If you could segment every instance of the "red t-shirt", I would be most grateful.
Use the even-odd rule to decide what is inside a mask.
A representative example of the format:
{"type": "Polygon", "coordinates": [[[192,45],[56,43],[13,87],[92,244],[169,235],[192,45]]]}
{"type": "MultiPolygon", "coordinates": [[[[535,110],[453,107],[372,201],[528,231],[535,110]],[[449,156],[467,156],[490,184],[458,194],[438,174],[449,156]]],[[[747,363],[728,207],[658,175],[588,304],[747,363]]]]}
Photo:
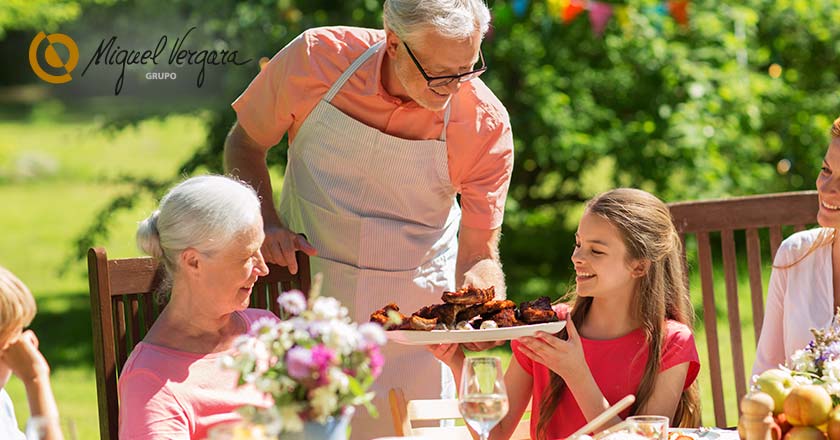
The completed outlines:
{"type": "MultiPolygon", "coordinates": [[[[596,382],[610,405],[614,404],[628,394],[635,394],[641,381],[648,355],[648,351],[643,332],[640,328],[624,336],[610,340],[594,340],[581,337],[585,359],[596,382]]],[[[684,385],[684,389],[689,387],[696,379],[700,366],[694,339],[690,329],[685,324],[668,320],[667,331],[662,349],[660,372],[689,361],[689,367],[684,385]]],[[[565,438],[584,425],[587,421],[569,389],[564,388],[557,408],[548,426],[547,438],[555,439],[565,438]]],[[[543,365],[534,362],[520,351],[518,341],[512,341],[512,348],[514,356],[522,368],[533,377],[532,395],[533,399],[531,418],[531,437],[536,438],[536,426],[540,416],[540,404],[549,385],[551,371],[543,365]]],[[[629,409],[621,413],[620,417],[624,418],[629,415],[629,409]]]]}

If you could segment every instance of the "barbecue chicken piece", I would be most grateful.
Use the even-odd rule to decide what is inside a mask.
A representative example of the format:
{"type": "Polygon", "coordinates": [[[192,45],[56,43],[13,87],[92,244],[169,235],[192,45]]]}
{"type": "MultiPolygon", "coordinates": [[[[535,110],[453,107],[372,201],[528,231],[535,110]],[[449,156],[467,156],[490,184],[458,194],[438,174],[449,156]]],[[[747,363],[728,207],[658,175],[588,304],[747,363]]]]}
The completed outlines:
{"type": "Polygon", "coordinates": [[[379,324],[387,330],[402,327],[402,325],[397,325],[389,320],[388,312],[391,311],[396,312],[402,320],[403,325],[407,323],[408,317],[404,315],[399,311],[399,307],[393,303],[389,303],[388,305],[372,313],[370,318],[370,322],[374,322],[379,324]]]}
{"type": "Polygon", "coordinates": [[[465,305],[469,305],[482,304],[493,299],[495,296],[494,285],[486,289],[481,289],[470,286],[461,288],[454,292],[449,292],[445,291],[442,296],[442,300],[446,303],[465,305]]]}
{"type": "Polygon", "coordinates": [[[434,304],[436,305],[424,306],[413,314],[422,318],[429,319],[436,318],[438,323],[442,323],[448,326],[454,326],[459,312],[464,309],[465,306],[457,304],[434,304]]]}
{"type": "Polygon", "coordinates": [[[516,326],[523,325],[523,322],[519,321],[516,316],[515,309],[511,308],[506,308],[508,309],[503,309],[494,314],[487,317],[484,321],[495,321],[499,328],[506,327],[511,327],[516,326]]]}
{"type": "Polygon", "coordinates": [[[494,314],[503,309],[512,309],[516,307],[515,303],[509,300],[492,300],[481,304],[469,307],[460,312],[457,317],[457,321],[469,321],[480,315],[484,317],[494,314]]]}
{"type": "Polygon", "coordinates": [[[524,323],[531,324],[544,323],[558,321],[559,319],[553,309],[549,298],[544,296],[531,301],[520,303],[519,312],[519,317],[524,323]]]}
{"type": "Polygon", "coordinates": [[[411,330],[430,331],[435,329],[437,322],[437,318],[433,318],[429,319],[423,318],[415,314],[410,317],[408,321],[409,326],[411,330]]]}

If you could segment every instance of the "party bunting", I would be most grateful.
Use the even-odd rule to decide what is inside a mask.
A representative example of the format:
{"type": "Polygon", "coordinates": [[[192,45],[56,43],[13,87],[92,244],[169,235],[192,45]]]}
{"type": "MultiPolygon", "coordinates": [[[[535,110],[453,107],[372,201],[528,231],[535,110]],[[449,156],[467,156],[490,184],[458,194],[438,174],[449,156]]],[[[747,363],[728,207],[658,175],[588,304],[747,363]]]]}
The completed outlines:
{"type": "MultiPolygon", "coordinates": [[[[584,11],[588,11],[589,17],[593,32],[597,35],[602,35],[611,18],[615,16],[623,30],[627,32],[631,27],[627,11],[628,7],[624,4],[617,4],[596,0],[546,0],[547,10],[550,15],[561,18],[564,23],[568,24],[584,11]]],[[[644,8],[645,13],[664,16],[671,15],[677,23],[683,26],[689,25],[688,8],[689,0],[663,0],[654,6],[649,6],[644,8]]],[[[514,13],[520,17],[526,15],[529,0],[512,0],[514,13]]],[[[660,23],[654,23],[658,27],[660,23]]]]}
{"type": "Polygon", "coordinates": [[[613,7],[611,4],[594,1],[590,1],[589,6],[589,16],[593,32],[597,35],[602,35],[613,13],[613,7]]]}
{"type": "Polygon", "coordinates": [[[569,0],[546,0],[547,8],[550,15],[560,17],[562,16],[563,12],[569,4],[569,0]]]}
{"type": "Polygon", "coordinates": [[[680,25],[687,26],[689,22],[687,10],[688,0],[669,0],[668,4],[668,8],[671,14],[674,18],[680,25]]]}
{"type": "Polygon", "coordinates": [[[578,15],[585,10],[587,5],[585,0],[570,0],[569,4],[566,7],[563,11],[562,17],[565,23],[569,23],[578,15]]]}
{"type": "Polygon", "coordinates": [[[522,17],[526,14],[528,5],[530,0],[513,0],[513,6],[512,4],[514,14],[518,17],[522,17]]]}

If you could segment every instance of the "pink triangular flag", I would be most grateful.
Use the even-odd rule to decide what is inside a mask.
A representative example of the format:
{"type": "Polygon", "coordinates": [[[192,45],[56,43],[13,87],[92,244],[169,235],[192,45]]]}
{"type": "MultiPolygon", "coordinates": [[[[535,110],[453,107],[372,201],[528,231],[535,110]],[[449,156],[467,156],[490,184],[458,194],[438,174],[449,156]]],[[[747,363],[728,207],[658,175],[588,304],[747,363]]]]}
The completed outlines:
{"type": "Polygon", "coordinates": [[[594,1],[589,1],[589,16],[593,32],[597,35],[602,35],[613,13],[613,7],[611,4],[594,1]]]}

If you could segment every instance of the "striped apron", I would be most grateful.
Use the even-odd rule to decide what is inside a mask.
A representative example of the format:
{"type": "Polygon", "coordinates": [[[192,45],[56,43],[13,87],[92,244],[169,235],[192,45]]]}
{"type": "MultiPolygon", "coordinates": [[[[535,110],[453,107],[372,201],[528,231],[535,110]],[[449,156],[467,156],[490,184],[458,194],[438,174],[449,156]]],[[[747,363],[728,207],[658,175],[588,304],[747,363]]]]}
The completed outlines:
{"type": "MultiPolygon", "coordinates": [[[[458,246],[457,235],[461,214],[449,176],[445,135],[451,108],[446,107],[441,140],[408,140],[389,135],[355,120],[332,105],[332,100],[355,71],[383,45],[384,41],[371,47],[348,67],[304,121],[289,149],[279,211],[287,227],[306,236],[319,253],[311,261],[312,273],[323,274],[322,294],[339,299],[356,322],[366,322],[373,311],[393,301],[408,315],[424,305],[440,302],[441,291],[453,289],[458,246]]],[[[385,363],[383,372],[374,385],[375,403],[380,415],[378,420],[371,419],[364,410],[357,411],[352,424],[352,439],[367,439],[394,434],[386,392],[393,387],[401,387],[410,398],[454,398],[454,383],[448,370],[423,347],[410,347],[389,343],[384,349],[385,363]]]]}

